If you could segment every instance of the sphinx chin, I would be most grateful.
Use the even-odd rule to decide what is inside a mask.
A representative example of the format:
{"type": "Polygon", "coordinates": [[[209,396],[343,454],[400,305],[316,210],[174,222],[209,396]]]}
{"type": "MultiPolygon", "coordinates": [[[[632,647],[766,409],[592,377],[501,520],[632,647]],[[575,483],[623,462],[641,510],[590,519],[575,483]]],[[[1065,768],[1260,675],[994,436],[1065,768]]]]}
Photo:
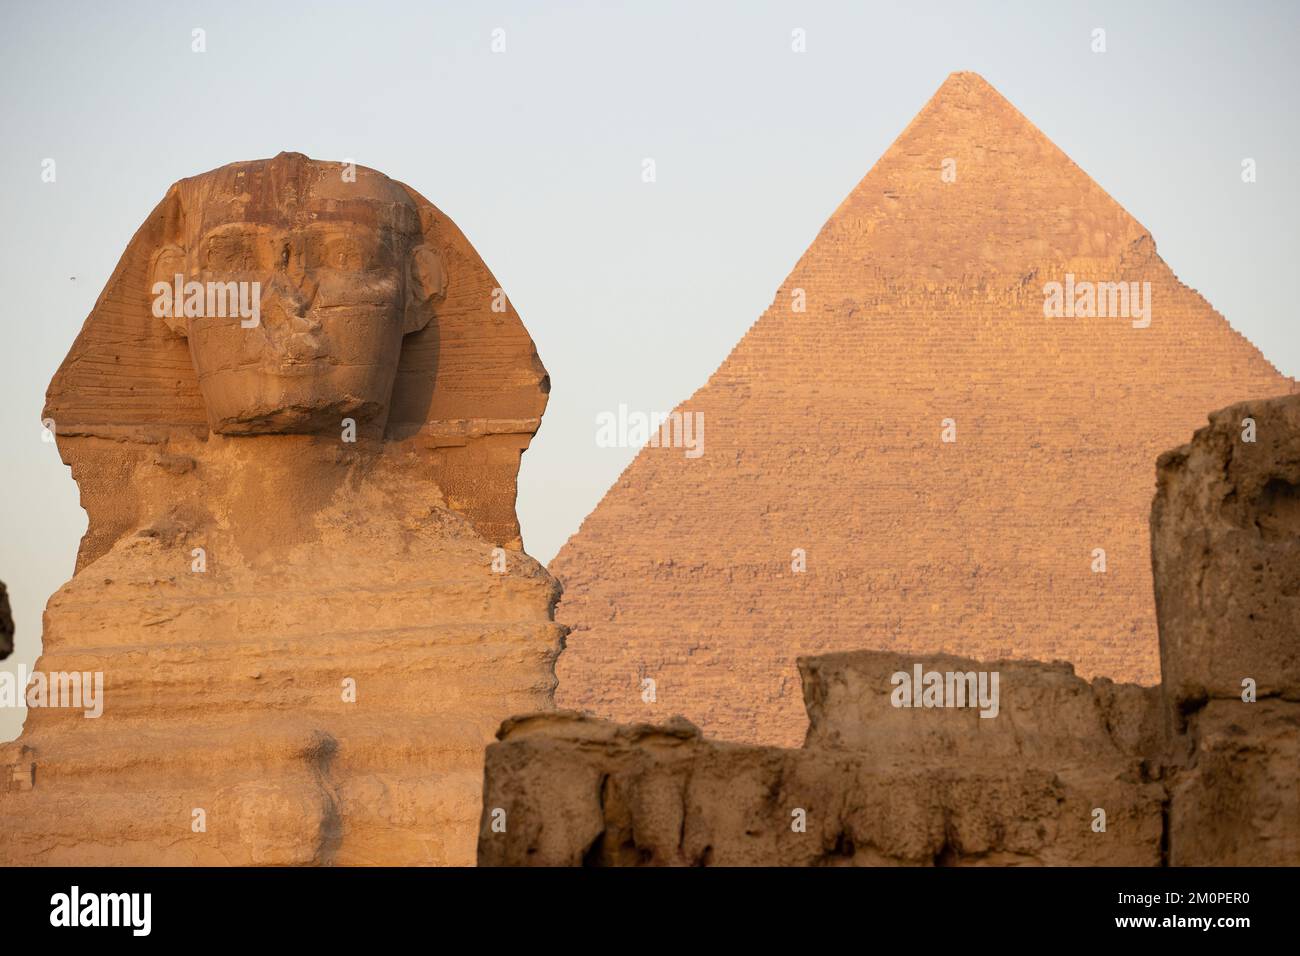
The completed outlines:
{"type": "Polygon", "coordinates": [[[383,374],[374,367],[313,362],[227,370],[205,377],[200,381],[212,433],[222,435],[306,434],[339,435],[348,427],[382,431],[388,414],[392,387],[392,373],[383,374]]]}
{"type": "Polygon", "coordinates": [[[373,425],[381,421],[387,408],[383,403],[348,397],[324,404],[279,404],[262,408],[255,407],[241,410],[230,416],[209,421],[213,434],[229,436],[285,434],[320,434],[332,429],[341,432],[351,426],[373,425]]]}

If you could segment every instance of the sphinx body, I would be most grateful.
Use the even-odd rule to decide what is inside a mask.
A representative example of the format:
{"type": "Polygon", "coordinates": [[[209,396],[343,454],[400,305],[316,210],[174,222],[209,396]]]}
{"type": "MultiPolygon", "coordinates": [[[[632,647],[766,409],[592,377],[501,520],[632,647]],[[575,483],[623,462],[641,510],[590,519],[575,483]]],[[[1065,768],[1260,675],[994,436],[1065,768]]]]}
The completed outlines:
{"type": "Polygon", "coordinates": [[[177,184],[140,229],[50,388],[45,416],[78,483],[89,520],[73,579],[50,599],[38,672],[103,672],[105,706],[97,719],[67,708],[32,708],[21,738],[0,748],[0,864],[472,864],[485,745],[508,714],[550,706],[563,629],[552,620],[559,586],[523,551],[513,507],[519,458],[539,424],[549,384],[530,339],[485,267],[457,229],[416,193],[374,171],[283,154],[272,160],[235,164],[177,184]],[[175,277],[200,282],[256,284],[259,321],[158,307],[156,288],[175,277]]]}

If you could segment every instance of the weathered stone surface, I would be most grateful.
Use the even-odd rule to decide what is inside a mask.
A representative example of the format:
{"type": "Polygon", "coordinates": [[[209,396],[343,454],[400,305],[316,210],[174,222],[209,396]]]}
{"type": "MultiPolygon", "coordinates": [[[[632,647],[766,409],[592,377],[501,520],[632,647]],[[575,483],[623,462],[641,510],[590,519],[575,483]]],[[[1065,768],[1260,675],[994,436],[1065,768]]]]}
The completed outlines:
{"type": "Polygon", "coordinates": [[[1069,664],[1014,661],[981,662],[942,654],[922,659],[886,652],[851,652],[798,660],[811,727],[802,751],[707,741],[690,723],[622,726],[568,712],[507,720],[488,752],[479,860],[486,865],[1159,865],[1162,861],[1164,787],[1158,782],[1163,757],[1158,690],[1097,679],[1090,684],[1075,676],[1069,664]],[[977,674],[998,673],[996,716],[981,718],[979,707],[895,707],[893,675],[912,676],[916,662],[924,672],[977,674]],[[797,810],[807,814],[804,832],[791,828],[797,810]],[[1105,811],[1105,831],[1093,829],[1098,809],[1105,811]]]}
{"type": "MultiPolygon", "coordinates": [[[[1071,763],[1126,762],[1145,763],[1152,772],[1164,748],[1159,724],[1158,689],[1115,683],[1100,677],[1089,683],[1076,676],[1070,664],[1009,660],[983,662],[947,655],[920,657],[877,651],[857,651],[798,660],[810,726],[804,747],[848,749],[878,759],[939,759],[959,756],[963,761],[1044,762],[1052,767],[1071,763]],[[894,707],[895,674],[905,675],[910,690],[917,665],[926,673],[962,675],[998,675],[996,712],[982,718],[979,706],[894,707]]],[[[979,683],[954,679],[951,686],[966,696],[979,683]]]]}
{"type": "Polygon", "coordinates": [[[909,653],[1070,661],[1081,676],[1152,685],[1160,680],[1148,532],[1152,461],[1187,438],[1209,410],[1248,398],[1292,393],[1296,388],[1159,258],[1152,236],[1008,102],[972,73],[953,74],[831,217],[762,315],[705,385],[679,407],[705,416],[704,454],[692,459],[675,447],[645,447],[550,565],[566,588],[556,616],[574,629],[558,665],[558,705],[629,723],[678,712],[720,739],[798,746],[806,730],[794,659],[866,647],[909,653]],[[1151,324],[1137,329],[1129,318],[1044,318],[1044,285],[1069,275],[1092,282],[1150,282],[1151,324]],[[656,680],[656,705],[642,702],[643,678],[656,680]],[[806,573],[792,573],[793,549],[806,551],[806,573]],[[954,420],[956,442],[940,441],[945,418],[954,420]],[[1097,548],[1106,551],[1106,573],[1092,571],[1097,548]],[[943,181],[945,159],[954,161],[955,181],[943,181]]]}
{"type": "Polygon", "coordinates": [[[272,160],[235,164],[177,184],[139,230],[49,389],[47,411],[90,518],[74,577],[48,603],[40,672],[103,672],[103,715],[87,720],[80,709],[32,708],[21,740],[0,748],[7,785],[0,793],[0,864],[471,864],[481,795],[483,747],[508,713],[549,708],[563,629],[553,621],[556,582],[522,551],[513,505],[519,457],[538,425],[550,386],[527,333],[513,311],[492,312],[497,283],[454,225],[412,190],[364,167],[350,183],[339,165],[284,153],[272,160]],[[242,329],[238,319],[195,316],[171,320],[151,314],[151,282],[173,268],[190,278],[261,282],[262,323],[242,329]],[[344,439],[344,417],[356,421],[356,442],[344,439]]]}
{"type": "Polygon", "coordinates": [[[1300,704],[1276,698],[1249,704],[1239,700],[1212,700],[1189,717],[1185,741],[1193,746],[1186,765],[1178,769],[1170,785],[1169,824],[1170,864],[1202,867],[1209,865],[1300,866],[1300,704]]]}
{"type": "Polygon", "coordinates": [[[1156,601],[1161,623],[1161,661],[1166,692],[1179,707],[1208,698],[1240,698],[1245,678],[1255,681],[1258,697],[1277,696],[1300,703],[1300,395],[1277,400],[1246,402],[1215,412],[1190,443],[1161,456],[1158,465],[1158,488],[1151,519],[1156,601]],[[1253,423],[1255,441],[1244,441],[1248,420],[1253,423]]]}
{"type": "Polygon", "coordinates": [[[1300,865],[1300,396],[1245,402],[1213,413],[1189,444],[1161,456],[1158,467],[1158,489],[1150,519],[1167,717],[1175,740],[1176,773],[1170,792],[1170,860],[1176,864],[1300,865]]]}
{"type": "Polygon", "coordinates": [[[6,587],[3,582],[0,582],[0,660],[6,657],[13,651],[13,639],[15,630],[6,587]]]}
{"type": "Polygon", "coordinates": [[[868,865],[1158,865],[1160,856],[1162,789],[1156,784],[1081,768],[1055,772],[1016,762],[884,759],[852,751],[765,748],[708,741],[684,720],[664,727],[616,725],[567,712],[508,720],[488,750],[479,845],[479,865],[654,865],[777,866],[868,865]],[[1107,831],[1092,830],[1094,807],[1107,809],[1107,831]],[[804,831],[794,825],[803,810],[804,831]]]}
{"type": "MultiPolygon", "coordinates": [[[[233,164],[175,184],[136,233],[48,389],[44,417],[54,420],[61,453],[74,470],[90,520],[77,567],[104,553],[118,537],[137,528],[142,505],[121,480],[134,460],[115,447],[125,442],[138,455],[165,456],[169,442],[242,430],[338,434],[342,410],[352,403],[362,437],[381,438],[415,454],[452,503],[486,539],[517,548],[521,545],[514,505],[519,458],[539,426],[550,386],[531,339],[496,280],[457,226],[418,193],[374,170],[356,166],[356,183],[343,180],[344,166],[285,152],[275,159],[233,164]],[[252,333],[229,344],[201,318],[192,337],[178,322],[153,317],[153,283],[168,272],[167,262],[224,280],[260,276],[263,281],[262,324],[253,330],[228,321],[223,334],[252,333]],[[336,377],[336,353],[373,350],[375,366],[390,366],[393,352],[376,340],[404,331],[396,368],[382,374],[393,383],[387,403],[364,395],[375,383],[336,377]],[[248,407],[219,412],[207,409],[192,355],[198,348],[202,365],[227,371],[212,390],[229,402],[231,378],[247,386],[248,407]],[[429,275],[417,284],[431,298],[412,307],[408,277],[432,249],[445,272],[441,282],[429,275]],[[285,388],[276,421],[257,426],[256,401],[285,388]],[[319,398],[304,398],[278,379],[302,378],[327,387],[319,398]],[[306,410],[332,407],[338,414],[323,427],[306,410]],[[321,256],[343,256],[341,268],[327,266],[321,256]],[[210,249],[215,238],[225,239],[215,259],[210,249]],[[289,257],[282,270],[275,269],[287,246],[289,257]]],[[[176,454],[166,467],[185,467],[176,454]]]]}

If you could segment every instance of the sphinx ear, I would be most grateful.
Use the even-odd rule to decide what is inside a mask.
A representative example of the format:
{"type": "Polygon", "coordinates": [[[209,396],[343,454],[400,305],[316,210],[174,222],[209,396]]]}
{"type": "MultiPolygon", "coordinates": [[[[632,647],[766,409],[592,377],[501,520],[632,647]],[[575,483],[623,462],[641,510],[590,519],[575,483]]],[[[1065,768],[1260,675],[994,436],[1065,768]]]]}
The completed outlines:
{"type": "Polygon", "coordinates": [[[153,315],[162,319],[171,331],[183,337],[187,335],[182,302],[173,301],[175,276],[185,274],[185,253],[179,246],[168,244],[160,247],[152,256],[150,266],[150,291],[153,315]]]}
{"type": "Polygon", "coordinates": [[[441,255],[433,246],[422,244],[412,251],[408,260],[407,275],[407,297],[404,324],[404,335],[422,330],[432,318],[435,301],[446,296],[447,278],[441,255]]]}

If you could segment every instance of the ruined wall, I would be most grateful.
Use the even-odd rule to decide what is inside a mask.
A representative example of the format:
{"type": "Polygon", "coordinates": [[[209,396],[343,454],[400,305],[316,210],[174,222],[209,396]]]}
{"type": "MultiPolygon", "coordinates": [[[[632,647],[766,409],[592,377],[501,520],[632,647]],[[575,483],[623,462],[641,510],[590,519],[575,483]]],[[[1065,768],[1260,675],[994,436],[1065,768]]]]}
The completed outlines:
{"type": "Polygon", "coordinates": [[[1300,396],[1281,400],[1245,402],[1216,412],[1190,443],[1160,457],[1158,489],[1151,518],[1157,610],[1160,618],[1164,698],[1178,772],[1171,787],[1170,820],[1171,861],[1176,864],[1294,865],[1300,862],[1300,396]]]}
{"type": "Polygon", "coordinates": [[[865,651],[799,659],[809,729],[801,750],[713,742],[681,718],[662,726],[623,726],[567,712],[507,720],[488,750],[478,853],[484,865],[1300,865],[1300,396],[1240,404],[1215,413],[1189,444],[1160,457],[1150,533],[1165,684],[1154,688],[1076,676],[1070,664],[865,651]],[[969,706],[895,706],[926,701],[925,693],[902,697],[902,687],[925,687],[928,673],[985,675],[984,697],[943,684],[941,701],[969,706]],[[991,674],[999,677],[994,716],[991,674]]]}
{"type": "Polygon", "coordinates": [[[812,727],[802,750],[713,742],[688,722],[625,726],[566,712],[508,720],[488,750],[479,850],[480,865],[1160,865],[1162,858],[1163,802],[1152,692],[1147,688],[1081,680],[1068,665],[1002,661],[985,663],[947,656],[923,659],[885,652],[862,652],[799,660],[812,727]],[[982,719],[975,709],[893,708],[890,674],[911,671],[917,662],[926,670],[1001,671],[1001,713],[982,719]],[[504,811],[505,833],[493,830],[495,812],[504,811]],[[1105,812],[1105,831],[1094,830],[1097,809],[1105,812]]]}

